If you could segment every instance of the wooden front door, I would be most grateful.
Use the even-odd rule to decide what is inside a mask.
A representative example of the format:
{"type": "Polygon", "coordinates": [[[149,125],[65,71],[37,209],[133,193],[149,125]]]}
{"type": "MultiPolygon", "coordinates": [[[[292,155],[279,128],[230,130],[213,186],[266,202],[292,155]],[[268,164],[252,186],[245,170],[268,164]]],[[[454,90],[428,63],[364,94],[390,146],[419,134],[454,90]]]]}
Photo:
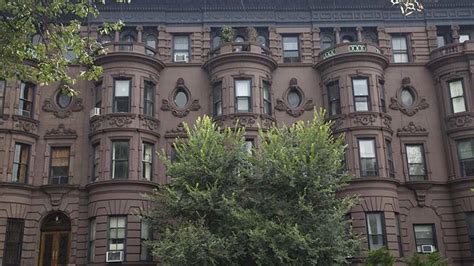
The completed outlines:
{"type": "Polygon", "coordinates": [[[70,238],[70,231],[54,231],[52,232],[43,232],[41,237],[40,258],[40,266],[66,266],[68,263],[69,254],[70,238]]]}

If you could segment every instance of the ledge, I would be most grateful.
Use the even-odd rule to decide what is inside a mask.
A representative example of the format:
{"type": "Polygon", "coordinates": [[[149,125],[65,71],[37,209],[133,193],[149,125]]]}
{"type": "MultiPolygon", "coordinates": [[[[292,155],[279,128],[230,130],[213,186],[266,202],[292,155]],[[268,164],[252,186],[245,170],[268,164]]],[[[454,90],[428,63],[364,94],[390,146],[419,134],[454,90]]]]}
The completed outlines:
{"type": "Polygon", "coordinates": [[[474,55],[474,41],[466,41],[462,43],[449,44],[434,50],[430,53],[430,61],[428,62],[428,66],[435,68],[442,66],[449,62],[453,59],[457,58],[461,56],[470,55],[474,55]]]}

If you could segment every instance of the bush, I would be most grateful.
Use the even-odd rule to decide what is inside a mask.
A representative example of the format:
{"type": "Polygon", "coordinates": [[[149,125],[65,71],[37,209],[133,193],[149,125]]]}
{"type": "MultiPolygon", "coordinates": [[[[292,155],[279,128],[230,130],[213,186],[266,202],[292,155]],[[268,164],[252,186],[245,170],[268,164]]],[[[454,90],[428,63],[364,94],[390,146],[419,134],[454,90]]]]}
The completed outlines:
{"type": "Polygon", "coordinates": [[[391,266],[395,263],[395,258],[385,246],[382,247],[376,250],[373,250],[369,251],[368,257],[367,257],[365,265],[368,266],[391,266]]]}
{"type": "Polygon", "coordinates": [[[405,262],[409,266],[448,266],[448,264],[447,260],[443,258],[439,252],[435,252],[427,255],[426,256],[424,255],[420,256],[416,251],[415,253],[413,253],[411,257],[407,258],[405,262]]]}

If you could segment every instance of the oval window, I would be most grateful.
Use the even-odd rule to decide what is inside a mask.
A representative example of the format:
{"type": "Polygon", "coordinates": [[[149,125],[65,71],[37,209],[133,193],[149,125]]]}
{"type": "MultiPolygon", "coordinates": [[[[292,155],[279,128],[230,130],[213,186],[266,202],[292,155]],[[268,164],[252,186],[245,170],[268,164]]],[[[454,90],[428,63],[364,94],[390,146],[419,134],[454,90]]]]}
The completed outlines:
{"type": "Polygon", "coordinates": [[[408,107],[413,105],[414,101],[414,97],[413,92],[409,89],[406,88],[401,91],[401,101],[403,105],[408,107]]]}
{"type": "Polygon", "coordinates": [[[294,108],[299,107],[302,101],[302,97],[300,92],[298,90],[294,89],[292,89],[288,94],[287,99],[290,106],[290,107],[294,108]]]}
{"type": "Polygon", "coordinates": [[[181,89],[177,91],[175,95],[174,100],[175,103],[178,108],[182,108],[185,107],[188,102],[188,96],[186,92],[183,90],[181,89]]]}
{"type": "Polygon", "coordinates": [[[257,43],[258,43],[262,46],[265,47],[266,45],[266,38],[264,36],[260,35],[257,37],[257,41],[256,39],[257,43]]]}
{"type": "Polygon", "coordinates": [[[64,108],[65,108],[71,103],[72,99],[72,97],[68,95],[61,92],[60,92],[57,94],[56,101],[59,107],[64,108]]]}

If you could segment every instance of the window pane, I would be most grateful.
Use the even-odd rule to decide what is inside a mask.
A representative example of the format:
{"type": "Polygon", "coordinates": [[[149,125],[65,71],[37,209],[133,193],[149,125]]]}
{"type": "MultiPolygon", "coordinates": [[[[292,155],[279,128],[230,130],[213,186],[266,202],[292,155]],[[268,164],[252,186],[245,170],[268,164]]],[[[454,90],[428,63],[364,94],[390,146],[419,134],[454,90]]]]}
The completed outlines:
{"type": "Polygon", "coordinates": [[[249,108],[249,102],[248,98],[243,98],[245,99],[238,99],[237,102],[237,107],[238,111],[247,111],[251,110],[249,108]]]}
{"type": "Polygon", "coordinates": [[[463,85],[461,80],[456,80],[458,81],[453,81],[449,83],[450,93],[451,98],[457,97],[459,96],[463,96],[463,85]]]}
{"type": "Polygon", "coordinates": [[[360,157],[363,158],[375,158],[375,153],[374,140],[359,140],[359,149],[360,157]]]}
{"type": "Polygon", "coordinates": [[[401,93],[401,98],[402,104],[408,107],[413,105],[414,99],[414,97],[412,93],[409,89],[403,89],[401,93]]]}
{"type": "Polygon", "coordinates": [[[413,164],[419,163],[423,164],[423,157],[422,150],[423,150],[421,145],[407,145],[406,148],[408,163],[410,164],[414,163],[413,164]]]}
{"type": "Polygon", "coordinates": [[[250,96],[251,94],[250,89],[250,80],[236,80],[235,82],[236,92],[236,96],[250,96]]]}
{"type": "Polygon", "coordinates": [[[185,107],[188,102],[188,97],[187,93],[183,90],[178,90],[175,96],[175,100],[174,98],[175,103],[178,108],[182,108],[185,107]]]}
{"type": "Polygon", "coordinates": [[[369,106],[367,100],[368,100],[367,97],[356,97],[355,100],[355,110],[358,111],[367,111],[369,110],[369,106]]]}
{"type": "Polygon", "coordinates": [[[392,37],[392,49],[395,50],[407,50],[407,47],[406,38],[403,36],[399,37],[392,37]]]}
{"type": "Polygon", "coordinates": [[[145,239],[145,240],[149,239],[149,227],[147,223],[143,221],[141,223],[141,239],[145,239]]]}
{"type": "Polygon", "coordinates": [[[299,52],[297,51],[284,51],[284,57],[287,58],[298,58],[299,56],[299,52]]]}
{"type": "Polygon", "coordinates": [[[127,179],[128,171],[128,161],[116,161],[114,162],[113,177],[115,179],[127,179]]]}
{"type": "Polygon", "coordinates": [[[454,113],[465,112],[466,110],[464,97],[456,97],[458,98],[453,98],[452,101],[453,107],[453,111],[454,113]]]}
{"type": "Polygon", "coordinates": [[[361,158],[360,163],[361,161],[361,167],[360,165],[361,171],[361,176],[367,177],[368,176],[376,176],[377,174],[377,168],[376,159],[374,158],[361,158]]]}
{"type": "Polygon", "coordinates": [[[368,94],[368,83],[367,79],[353,79],[354,93],[355,96],[367,96],[368,94]]]}
{"type": "Polygon", "coordinates": [[[130,82],[132,81],[128,80],[115,80],[115,96],[118,97],[127,97],[129,96],[130,82]]]}
{"type": "Polygon", "coordinates": [[[296,90],[291,90],[288,94],[287,99],[290,106],[290,107],[294,108],[299,107],[302,101],[302,98],[300,92],[296,90]]]}
{"type": "Polygon", "coordinates": [[[152,160],[153,146],[149,144],[143,144],[143,160],[147,162],[151,162],[152,160]]]}
{"type": "Polygon", "coordinates": [[[265,83],[264,82],[263,95],[264,99],[266,100],[270,100],[270,96],[269,85],[265,83]]]}
{"type": "Polygon", "coordinates": [[[437,36],[437,46],[438,48],[444,46],[445,44],[445,37],[443,36],[437,36]]]}
{"type": "Polygon", "coordinates": [[[415,235],[418,241],[419,238],[433,238],[433,234],[432,225],[415,225],[414,227],[415,235]]]}
{"type": "Polygon", "coordinates": [[[404,53],[402,54],[394,54],[394,62],[397,63],[407,63],[408,61],[408,54],[404,53]]]}
{"type": "Polygon", "coordinates": [[[113,159],[128,159],[129,145],[128,141],[117,141],[113,142],[113,159]]]}
{"type": "Polygon", "coordinates": [[[414,176],[418,176],[423,177],[425,174],[425,169],[424,164],[410,164],[409,167],[409,175],[414,176]]]}
{"type": "Polygon", "coordinates": [[[283,37],[283,49],[286,50],[298,50],[298,38],[296,37],[283,37]]]}
{"type": "Polygon", "coordinates": [[[175,36],[174,39],[174,49],[177,50],[188,50],[189,47],[188,42],[188,36],[175,36]]]}
{"type": "Polygon", "coordinates": [[[474,158],[474,139],[470,140],[466,140],[460,141],[458,143],[458,147],[459,155],[460,159],[467,159],[474,158]]]}
{"type": "Polygon", "coordinates": [[[466,41],[469,41],[470,40],[470,36],[467,34],[460,34],[459,39],[460,43],[462,43],[466,41]]]}
{"type": "Polygon", "coordinates": [[[148,35],[146,39],[146,45],[152,47],[152,48],[156,48],[156,37],[153,35],[148,35]]]}

